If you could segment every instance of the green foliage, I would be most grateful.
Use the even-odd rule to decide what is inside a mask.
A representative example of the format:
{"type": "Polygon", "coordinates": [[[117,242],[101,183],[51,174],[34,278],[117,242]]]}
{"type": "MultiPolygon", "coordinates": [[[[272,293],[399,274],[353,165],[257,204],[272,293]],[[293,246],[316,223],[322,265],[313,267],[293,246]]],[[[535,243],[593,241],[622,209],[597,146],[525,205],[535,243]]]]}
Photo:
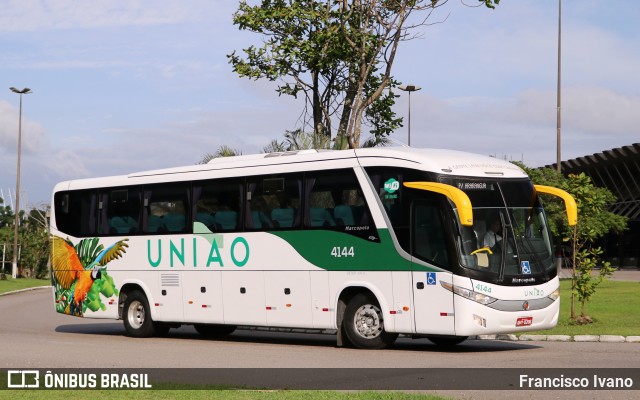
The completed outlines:
{"type": "Polygon", "coordinates": [[[477,0],[485,4],[485,6],[491,9],[495,9],[495,6],[499,4],[500,0],[477,0]]]}
{"type": "MultiPolygon", "coordinates": [[[[596,291],[596,289],[614,270],[608,262],[603,262],[599,257],[602,253],[602,249],[594,246],[595,241],[610,232],[619,233],[626,229],[628,219],[608,211],[608,207],[617,199],[608,189],[594,186],[590,177],[583,173],[577,174],[570,174],[566,177],[551,168],[537,169],[531,169],[521,164],[516,163],[524,169],[535,184],[557,187],[570,193],[576,201],[578,208],[578,223],[574,228],[568,225],[563,203],[554,198],[545,198],[545,209],[548,215],[551,228],[555,236],[571,246],[572,252],[572,303],[575,296],[581,304],[581,314],[579,320],[586,323],[591,320],[586,314],[586,306],[596,291]],[[593,271],[599,266],[599,272],[597,276],[593,276],[593,271]]],[[[572,307],[571,318],[577,320],[574,307],[572,307]]]]}
{"type": "MultiPolygon", "coordinates": [[[[48,227],[48,218],[45,210],[37,209],[33,209],[27,213],[21,210],[19,216],[18,242],[20,249],[19,275],[38,278],[46,277],[48,273],[47,263],[49,256],[49,249],[48,242],[49,238],[48,227]]],[[[15,215],[9,206],[2,206],[3,201],[0,197],[0,252],[4,248],[5,269],[10,270],[13,257],[13,249],[15,230],[15,215]]]]}
{"type": "MultiPolygon", "coordinates": [[[[368,0],[356,2],[330,2],[315,0],[264,0],[256,5],[250,5],[245,1],[241,1],[232,21],[241,30],[247,30],[262,35],[262,46],[251,46],[243,50],[241,56],[236,50],[227,56],[238,76],[253,79],[265,79],[279,82],[276,91],[279,95],[304,96],[305,110],[310,110],[314,134],[332,137],[332,120],[339,120],[336,136],[346,136],[348,147],[358,147],[362,120],[372,127],[371,134],[377,137],[384,137],[400,126],[401,118],[397,118],[392,108],[396,97],[391,90],[383,91],[398,84],[392,78],[391,69],[398,43],[408,38],[405,22],[412,12],[431,10],[439,4],[439,0],[421,0],[382,2],[368,0]]],[[[493,1],[487,0],[486,5],[492,6],[493,1]]]]}
{"type": "Polygon", "coordinates": [[[234,149],[227,145],[222,145],[213,153],[206,153],[196,164],[206,164],[215,158],[224,157],[230,157],[235,156],[242,155],[242,151],[238,150],[239,149],[234,149]]]}
{"type": "Polygon", "coordinates": [[[273,139],[269,144],[262,149],[263,153],[269,153],[282,152],[287,151],[286,144],[284,141],[278,141],[277,139],[273,139]]]}
{"type": "Polygon", "coordinates": [[[46,228],[40,227],[36,229],[21,229],[19,234],[21,247],[20,261],[21,275],[30,277],[41,278],[48,276],[48,269],[47,265],[50,253],[49,244],[49,234],[46,228]]]}
{"type": "Polygon", "coordinates": [[[293,131],[286,131],[284,136],[285,138],[283,143],[286,151],[313,149],[329,149],[331,146],[330,138],[324,135],[319,135],[309,132],[305,132],[300,129],[293,131]]]}
{"type": "Polygon", "coordinates": [[[20,267],[21,275],[30,277],[41,278],[48,276],[48,263],[50,251],[49,244],[49,223],[46,210],[42,209],[32,209],[24,219],[19,230],[19,241],[21,244],[21,252],[20,267]]]}
{"type": "Polygon", "coordinates": [[[8,226],[12,226],[14,221],[14,214],[10,206],[5,206],[3,205],[4,201],[0,196],[0,228],[6,227],[8,226]]]}
{"type": "MultiPolygon", "coordinates": [[[[392,110],[395,100],[398,96],[392,90],[399,85],[398,81],[392,79],[389,84],[389,90],[384,93],[365,110],[365,124],[371,126],[370,132],[375,143],[379,143],[384,142],[387,137],[398,128],[402,127],[403,117],[396,117],[396,115],[392,110]]],[[[375,76],[367,83],[366,88],[367,92],[371,95],[373,90],[380,84],[379,80],[380,76],[375,76]]],[[[368,147],[363,145],[362,147],[368,147]]]]}
{"type": "Polygon", "coordinates": [[[263,148],[264,153],[280,152],[301,150],[314,149],[331,149],[331,142],[330,138],[324,135],[320,135],[309,132],[305,132],[300,129],[292,131],[286,131],[282,141],[272,140],[268,145],[263,148]]]}
{"type": "MultiPolygon", "coordinates": [[[[242,0],[233,16],[233,22],[239,29],[253,32],[261,36],[263,44],[250,46],[240,51],[234,51],[226,56],[238,76],[254,80],[265,79],[278,82],[276,90],[277,94],[304,98],[304,124],[311,124],[315,136],[336,137],[333,148],[354,148],[360,146],[362,123],[369,127],[374,139],[366,143],[384,143],[386,137],[402,125],[402,118],[397,117],[393,109],[397,96],[391,90],[399,84],[392,76],[392,68],[399,42],[415,38],[414,30],[425,24],[433,11],[447,0],[352,1],[288,0],[263,0],[253,6],[242,0]],[[334,121],[338,122],[337,127],[331,128],[334,121]],[[417,17],[407,24],[413,14],[417,17]]],[[[494,9],[500,0],[478,0],[480,4],[494,9]]],[[[280,148],[278,142],[272,142],[268,148],[280,148]]]]}
{"type": "Polygon", "coordinates": [[[312,104],[314,133],[327,135],[330,124],[330,115],[332,111],[329,106],[338,85],[344,85],[344,79],[341,75],[345,66],[340,59],[349,57],[346,44],[339,39],[340,28],[335,19],[335,13],[327,2],[307,0],[264,0],[259,5],[251,6],[245,1],[240,2],[238,10],[233,17],[233,22],[241,30],[247,30],[263,35],[264,41],[261,47],[251,46],[243,50],[244,58],[233,51],[228,57],[234,71],[241,77],[257,80],[263,78],[271,81],[280,80],[276,90],[279,95],[288,95],[297,98],[302,91],[306,103],[312,104]]]}
{"type": "Polygon", "coordinates": [[[594,248],[578,249],[576,256],[576,263],[579,267],[575,271],[573,278],[574,290],[582,307],[581,312],[580,321],[586,323],[591,322],[589,317],[585,313],[585,306],[590,301],[598,286],[604,281],[605,277],[611,275],[614,271],[609,262],[599,262],[599,256],[604,252],[598,247],[594,248]],[[593,270],[599,265],[600,263],[600,272],[595,276],[592,275],[593,270]]]}

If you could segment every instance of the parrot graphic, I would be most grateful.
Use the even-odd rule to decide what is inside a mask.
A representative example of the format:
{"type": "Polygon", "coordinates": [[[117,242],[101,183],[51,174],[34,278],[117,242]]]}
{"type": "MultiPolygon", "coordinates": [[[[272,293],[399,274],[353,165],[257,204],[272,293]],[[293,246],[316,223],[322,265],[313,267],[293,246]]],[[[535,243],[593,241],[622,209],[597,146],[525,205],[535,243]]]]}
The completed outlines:
{"type": "Polygon", "coordinates": [[[104,268],[110,261],[120,258],[126,251],[128,239],[123,239],[100,251],[91,262],[83,257],[84,261],[84,265],[75,249],[68,241],[56,236],[52,237],[52,244],[51,263],[55,279],[63,290],[68,290],[76,283],[69,299],[68,306],[64,313],[77,316],[83,316],[83,303],[95,280],[100,279],[104,268]]]}

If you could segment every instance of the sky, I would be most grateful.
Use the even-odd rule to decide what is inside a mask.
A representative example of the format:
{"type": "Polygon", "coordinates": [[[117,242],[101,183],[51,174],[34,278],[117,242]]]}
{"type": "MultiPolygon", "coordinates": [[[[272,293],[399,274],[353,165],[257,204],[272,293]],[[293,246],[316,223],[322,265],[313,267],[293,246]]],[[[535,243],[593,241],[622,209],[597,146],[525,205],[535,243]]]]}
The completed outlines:
{"type": "MultiPolygon", "coordinates": [[[[236,29],[231,20],[239,2],[230,0],[0,0],[0,195],[8,204],[16,183],[19,96],[8,89],[30,87],[34,93],[23,96],[21,183],[22,203],[35,207],[49,202],[54,184],[64,180],[124,174],[144,170],[194,164],[224,144],[248,154],[258,153],[273,139],[281,139],[284,132],[300,127],[301,101],[275,94],[275,83],[236,77],[226,55],[262,41],[260,35],[236,29]]],[[[556,162],[558,0],[503,0],[495,10],[467,6],[475,0],[450,0],[429,19],[430,24],[419,28],[420,38],[401,43],[392,73],[403,84],[414,84],[423,88],[411,96],[411,146],[454,149],[521,161],[534,168],[556,162]]],[[[562,14],[562,160],[566,160],[640,142],[640,6],[636,0],[564,0],[562,14]]],[[[408,95],[402,91],[394,109],[402,117],[408,111],[408,95]]],[[[407,124],[390,135],[397,144],[407,143],[407,124]]]]}

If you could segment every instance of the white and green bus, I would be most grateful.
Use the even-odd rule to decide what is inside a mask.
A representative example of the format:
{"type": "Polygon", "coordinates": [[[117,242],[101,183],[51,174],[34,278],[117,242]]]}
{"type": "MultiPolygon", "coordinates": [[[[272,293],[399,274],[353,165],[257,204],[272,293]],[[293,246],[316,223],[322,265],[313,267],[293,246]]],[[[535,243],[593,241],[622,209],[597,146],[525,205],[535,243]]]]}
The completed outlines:
{"type": "Polygon", "coordinates": [[[336,331],[338,344],[366,348],[390,347],[399,334],[428,338],[437,344],[457,344],[472,335],[518,332],[554,328],[559,312],[559,282],[554,262],[553,241],[538,194],[545,192],[564,198],[570,223],[576,223],[576,207],[571,196],[555,188],[535,186],[518,166],[495,158],[448,150],[397,148],[332,151],[304,151],[217,158],[207,164],[58,183],[54,190],[51,224],[54,298],[56,311],[81,317],[123,319],[127,334],[138,338],[166,334],[170,328],[191,323],[202,336],[227,335],[239,326],[336,331]]]}

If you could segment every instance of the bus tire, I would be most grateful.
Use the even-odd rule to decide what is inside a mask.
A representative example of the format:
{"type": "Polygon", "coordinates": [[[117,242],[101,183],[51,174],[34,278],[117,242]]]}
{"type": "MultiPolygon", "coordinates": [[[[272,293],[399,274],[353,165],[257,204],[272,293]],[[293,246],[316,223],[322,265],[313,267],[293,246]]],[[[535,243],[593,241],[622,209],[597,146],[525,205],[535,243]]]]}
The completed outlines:
{"type": "Polygon", "coordinates": [[[433,343],[439,346],[448,347],[457,345],[463,342],[468,339],[468,336],[427,336],[427,339],[433,343]]]}
{"type": "Polygon", "coordinates": [[[232,333],[236,330],[236,326],[232,325],[206,324],[194,324],[194,327],[199,334],[204,337],[208,338],[212,338],[224,336],[228,335],[232,333]]]}
{"type": "Polygon", "coordinates": [[[395,341],[398,335],[394,333],[385,332],[384,325],[383,314],[375,298],[362,293],[359,293],[350,300],[346,307],[342,324],[345,330],[346,336],[354,347],[364,349],[381,349],[391,346],[395,341]]]}
{"type": "Polygon", "coordinates": [[[141,338],[154,336],[157,334],[156,327],[160,328],[160,324],[154,324],[151,318],[150,308],[146,296],[141,292],[136,290],[128,294],[124,303],[123,316],[123,320],[127,335],[133,337],[141,338]]]}

